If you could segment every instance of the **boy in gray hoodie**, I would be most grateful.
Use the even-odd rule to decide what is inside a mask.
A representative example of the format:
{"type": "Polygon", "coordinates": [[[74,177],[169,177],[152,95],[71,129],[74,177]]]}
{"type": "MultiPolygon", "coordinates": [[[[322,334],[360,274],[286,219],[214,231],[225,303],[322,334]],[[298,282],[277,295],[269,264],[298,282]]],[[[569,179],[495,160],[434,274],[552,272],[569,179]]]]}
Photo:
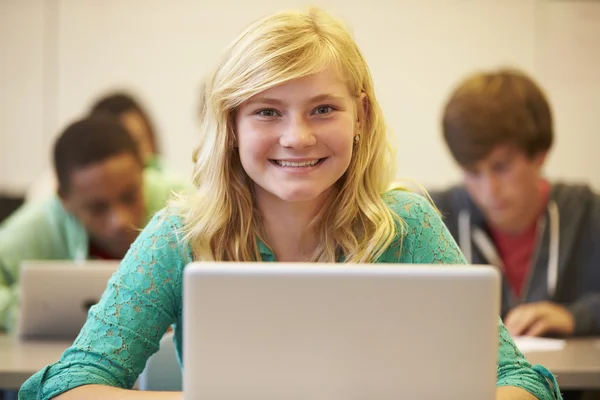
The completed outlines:
{"type": "Polygon", "coordinates": [[[600,198],[586,186],[547,182],[542,175],[542,168],[553,142],[553,127],[550,107],[544,94],[532,79],[521,72],[513,70],[500,70],[470,76],[456,88],[446,105],[443,116],[443,136],[453,157],[464,172],[464,184],[441,192],[432,192],[431,196],[444,217],[446,224],[470,262],[496,265],[503,274],[502,318],[511,335],[552,336],[600,335],[600,198]]]}

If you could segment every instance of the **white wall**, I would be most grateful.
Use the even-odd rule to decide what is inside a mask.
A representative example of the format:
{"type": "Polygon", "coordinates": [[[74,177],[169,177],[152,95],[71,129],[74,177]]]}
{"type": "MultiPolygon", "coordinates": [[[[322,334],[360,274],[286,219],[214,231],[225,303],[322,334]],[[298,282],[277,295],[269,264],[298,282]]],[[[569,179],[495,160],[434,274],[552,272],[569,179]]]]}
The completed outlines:
{"type": "Polygon", "coordinates": [[[46,150],[44,131],[45,114],[44,109],[44,33],[45,25],[43,0],[26,0],[22,1],[0,0],[0,190],[18,194],[24,187],[41,169],[46,150]]]}
{"type": "Polygon", "coordinates": [[[600,1],[544,1],[543,6],[538,9],[536,21],[536,73],[549,95],[555,112],[556,144],[547,169],[548,175],[567,178],[582,178],[591,182],[596,188],[600,190],[600,157],[598,153],[600,146],[600,1]]]}
{"type": "MultiPolygon", "coordinates": [[[[42,0],[34,1],[0,0],[0,57],[11,61],[0,66],[0,188],[24,187],[37,176],[48,162],[51,140],[65,124],[87,109],[93,98],[108,90],[121,87],[134,89],[145,102],[160,129],[164,152],[169,163],[184,173],[191,171],[191,149],[196,143],[195,110],[199,79],[216,61],[220,51],[251,20],[278,9],[304,5],[307,1],[281,0],[275,3],[264,0],[245,1],[163,0],[42,0]],[[15,101],[13,90],[22,101],[15,101]]],[[[547,89],[555,109],[559,145],[550,160],[547,172],[552,176],[587,180],[600,188],[600,157],[593,156],[600,131],[599,74],[591,72],[600,70],[600,51],[592,52],[590,48],[600,49],[600,2],[531,0],[373,0],[370,4],[340,0],[311,1],[324,6],[350,23],[372,69],[378,95],[398,142],[398,176],[413,178],[428,186],[441,186],[451,183],[459,176],[440,138],[439,121],[442,104],[454,84],[465,75],[482,68],[513,65],[535,75],[547,89]]]]}

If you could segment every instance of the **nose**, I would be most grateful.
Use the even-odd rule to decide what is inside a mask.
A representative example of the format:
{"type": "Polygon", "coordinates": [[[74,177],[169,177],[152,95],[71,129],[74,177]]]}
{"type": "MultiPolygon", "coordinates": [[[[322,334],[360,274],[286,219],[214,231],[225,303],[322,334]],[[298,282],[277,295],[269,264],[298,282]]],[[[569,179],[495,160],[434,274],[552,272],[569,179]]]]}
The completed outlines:
{"type": "Polygon", "coordinates": [[[281,134],[280,141],[281,146],[291,148],[303,148],[312,146],[316,144],[316,137],[310,123],[301,117],[296,118],[292,118],[281,134]]]}
{"type": "Polygon", "coordinates": [[[490,200],[496,199],[498,196],[500,191],[499,178],[492,173],[487,173],[483,178],[482,186],[483,186],[486,197],[490,200]]]}

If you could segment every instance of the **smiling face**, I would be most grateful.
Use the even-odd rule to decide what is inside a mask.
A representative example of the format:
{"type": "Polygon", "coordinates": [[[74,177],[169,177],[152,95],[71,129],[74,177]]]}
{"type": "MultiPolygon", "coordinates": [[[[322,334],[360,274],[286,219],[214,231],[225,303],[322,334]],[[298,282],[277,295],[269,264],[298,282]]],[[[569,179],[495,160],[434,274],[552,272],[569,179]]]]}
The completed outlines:
{"type": "Polygon", "coordinates": [[[287,202],[324,201],[334,183],[340,179],[348,168],[353,152],[354,136],[359,133],[361,108],[361,99],[352,96],[341,74],[334,68],[328,68],[319,73],[293,80],[265,91],[249,99],[236,112],[236,137],[241,163],[245,171],[255,184],[257,202],[266,197],[276,198],[287,202]]]}

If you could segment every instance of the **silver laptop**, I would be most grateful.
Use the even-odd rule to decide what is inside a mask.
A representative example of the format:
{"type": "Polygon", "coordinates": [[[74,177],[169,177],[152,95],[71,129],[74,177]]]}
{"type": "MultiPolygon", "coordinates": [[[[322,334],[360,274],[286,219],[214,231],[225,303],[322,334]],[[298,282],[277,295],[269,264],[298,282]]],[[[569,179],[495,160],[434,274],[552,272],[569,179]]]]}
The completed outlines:
{"type": "Polygon", "coordinates": [[[500,301],[500,276],[491,266],[456,266],[369,264],[356,265],[334,264],[234,263],[191,263],[184,271],[183,341],[184,345],[184,398],[196,400],[304,400],[495,399],[496,368],[500,301]]]}
{"type": "Polygon", "coordinates": [[[25,339],[47,339],[70,340],[75,338],[86,321],[89,308],[98,302],[106,288],[108,280],[117,269],[119,261],[56,261],[22,261],[21,266],[19,288],[19,308],[16,333],[19,337],[25,339]]]}

